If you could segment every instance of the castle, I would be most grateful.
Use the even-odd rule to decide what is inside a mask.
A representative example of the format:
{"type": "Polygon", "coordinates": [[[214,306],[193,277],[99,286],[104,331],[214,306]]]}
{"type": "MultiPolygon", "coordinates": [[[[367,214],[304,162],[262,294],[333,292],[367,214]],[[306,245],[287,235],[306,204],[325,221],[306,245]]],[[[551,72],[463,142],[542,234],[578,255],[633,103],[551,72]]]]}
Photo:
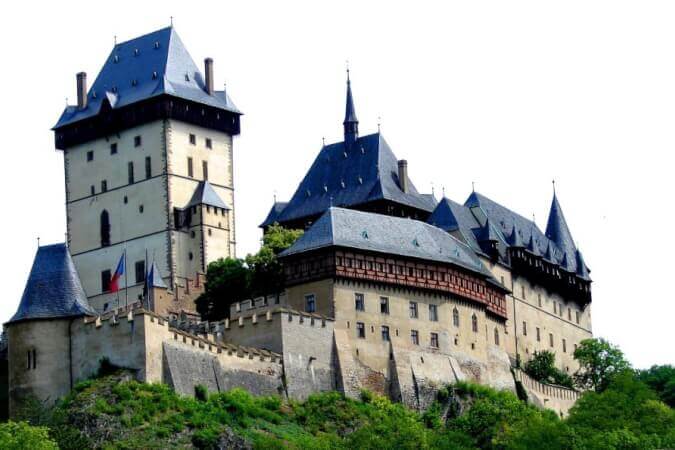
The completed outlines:
{"type": "Polygon", "coordinates": [[[190,396],[198,383],[216,392],[242,386],[258,394],[277,394],[299,400],[316,391],[338,390],[351,397],[368,388],[420,409],[427,406],[441,385],[467,379],[512,391],[520,381],[532,401],[563,413],[576,401],[576,391],[534,382],[515,367],[518,359],[526,360],[535,350],[554,350],[560,369],[572,373],[577,367],[572,355],[579,342],[592,336],[590,272],[574,242],[555,192],[545,233],[532,221],[474,191],[463,204],[419,192],[408,175],[406,160],[398,160],[380,132],[361,137],[348,76],[343,141],[324,146],[289,202],[275,202],[261,226],[264,230],[274,223],[306,231],[281,257],[287,284],[284,294],[233,304],[228,319],[213,324],[197,320],[193,300],[202,292],[207,264],[219,258],[235,255],[233,137],[239,134],[241,113],[224,90],[214,90],[213,60],[206,58],[202,75],[172,26],[123,43],[116,44],[90,90],[84,73],[77,74],[77,105],[67,107],[54,127],[56,148],[64,152],[68,243],[40,246],[16,314],[6,323],[10,414],[15,414],[30,396],[48,402],[68,393],[75,383],[96,374],[101,358],[134,371],[139,380],[165,383],[190,396]],[[126,267],[120,280],[114,272],[118,263],[126,267]]]}

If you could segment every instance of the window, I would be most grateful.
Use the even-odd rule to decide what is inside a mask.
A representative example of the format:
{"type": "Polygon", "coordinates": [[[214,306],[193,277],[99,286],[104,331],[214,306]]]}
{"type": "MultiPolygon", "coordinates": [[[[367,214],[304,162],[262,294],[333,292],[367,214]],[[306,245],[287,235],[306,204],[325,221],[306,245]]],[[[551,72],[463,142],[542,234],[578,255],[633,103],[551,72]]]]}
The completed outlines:
{"type": "Polygon", "coordinates": [[[211,149],[212,149],[212,142],[211,138],[205,138],[205,144],[206,148],[211,149]]]}
{"type": "Polygon", "coordinates": [[[387,326],[382,326],[381,329],[382,340],[384,341],[388,341],[390,340],[389,327],[387,326]]]}
{"type": "Polygon", "coordinates": [[[566,339],[563,338],[562,341],[562,349],[563,353],[566,353],[566,339]]]}
{"type": "Polygon", "coordinates": [[[360,293],[355,293],[355,310],[359,311],[363,311],[365,310],[364,299],[364,294],[360,293]]]}
{"type": "Polygon", "coordinates": [[[110,223],[109,214],[106,210],[102,210],[100,217],[100,238],[101,246],[105,247],[110,245],[110,223]]]}
{"type": "Polygon", "coordinates": [[[522,299],[526,299],[525,286],[521,286],[521,295],[522,299]]]}
{"type": "Polygon", "coordinates": [[[111,272],[109,269],[101,272],[101,290],[102,292],[106,292],[110,291],[111,287],[111,272]]]}
{"type": "Polygon", "coordinates": [[[549,333],[549,343],[551,348],[555,347],[554,346],[554,338],[552,333],[549,333]]]}
{"type": "Polygon", "coordinates": [[[476,315],[474,313],[472,316],[472,331],[477,333],[478,331],[478,320],[476,315]]]}
{"type": "Polygon", "coordinates": [[[134,182],[134,167],[133,162],[128,162],[128,182],[129,184],[133,184],[134,182]]]}
{"type": "Polygon", "coordinates": [[[188,157],[187,160],[187,169],[188,177],[194,177],[193,168],[193,159],[190,157],[188,157]]]}
{"type": "Polygon", "coordinates": [[[523,336],[527,336],[527,324],[524,320],[522,326],[522,332],[523,336]]]}
{"type": "Polygon", "coordinates": [[[33,347],[33,349],[27,350],[27,365],[26,369],[28,370],[32,369],[36,369],[36,351],[33,347]]]}
{"type": "Polygon", "coordinates": [[[189,134],[189,143],[192,145],[196,145],[196,136],[193,134],[189,134]]]}
{"type": "Polygon", "coordinates": [[[580,322],[580,315],[579,311],[577,311],[575,312],[576,318],[576,323],[579,324],[580,322]]]}
{"type": "Polygon", "coordinates": [[[572,311],[571,307],[568,307],[568,320],[571,321],[572,319],[572,311]]]}
{"type": "Polygon", "coordinates": [[[147,179],[151,178],[152,174],[151,171],[152,173],[151,157],[149,156],[145,158],[145,175],[146,179],[147,179]]]}
{"type": "Polygon", "coordinates": [[[107,180],[102,180],[101,183],[101,191],[103,192],[107,192],[107,180]]]}
{"type": "Polygon", "coordinates": [[[134,137],[134,146],[136,147],[140,147],[142,143],[142,140],[140,135],[138,135],[134,137]]]}
{"type": "Polygon", "coordinates": [[[389,314],[389,299],[386,297],[381,297],[380,300],[380,306],[381,314],[389,314]]]}
{"type": "Polygon", "coordinates": [[[417,302],[415,302],[411,301],[410,303],[409,301],[409,312],[410,318],[417,318],[418,316],[418,306],[417,302]]]}
{"type": "Polygon", "coordinates": [[[429,307],[429,320],[432,321],[438,321],[438,314],[437,305],[433,304],[430,304],[429,307]]]}
{"type": "Polygon", "coordinates": [[[90,162],[94,160],[94,152],[92,151],[88,151],[86,155],[87,162],[90,162]]]}
{"type": "Polygon", "coordinates": [[[459,327],[460,322],[459,315],[457,308],[454,308],[453,311],[453,324],[455,327],[459,327]]]}
{"type": "Polygon", "coordinates": [[[430,335],[430,346],[433,348],[439,348],[438,333],[433,333],[433,331],[430,335]]]}
{"type": "Polygon", "coordinates": [[[91,195],[95,195],[95,189],[94,185],[91,185],[90,187],[90,191],[91,195]]]}
{"type": "Polygon", "coordinates": [[[316,302],[315,295],[313,294],[307,294],[309,295],[305,295],[305,311],[308,312],[312,313],[316,311],[316,302]]]}
{"type": "Polygon", "coordinates": [[[536,327],[536,339],[539,343],[541,341],[541,337],[540,328],[538,327],[536,327]]]}
{"type": "Polygon", "coordinates": [[[541,294],[538,294],[538,306],[541,307],[542,307],[542,301],[541,294]]]}
{"type": "Polygon", "coordinates": [[[135,264],[135,282],[138,283],[144,282],[145,278],[145,261],[137,261],[135,264]]]}
{"type": "Polygon", "coordinates": [[[563,307],[562,303],[559,303],[558,312],[559,310],[559,316],[562,317],[563,315],[563,307]]]}
{"type": "Polygon", "coordinates": [[[495,328],[494,331],[494,342],[496,346],[499,346],[499,333],[497,328],[495,328]]]}
{"type": "Polygon", "coordinates": [[[359,338],[365,339],[365,326],[363,322],[358,322],[356,323],[357,337],[359,338]]]}
{"type": "Polygon", "coordinates": [[[114,143],[110,144],[110,154],[112,155],[117,154],[118,150],[118,145],[117,143],[114,143]]]}
{"type": "Polygon", "coordinates": [[[206,161],[202,161],[203,178],[204,180],[208,180],[208,162],[206,161]]]}
{"type": "Polygon", "coordinates": [[[141,213],[141,215],[144,211],[144,205],[140,204],[142,205],[139,205],[139,213],[141,213]]]}
{"type": "Polygon", "coordinates": [[[419,345],[419,335],[418,330],[411,330],[411,343],[414,345],[419,345]]]}
{"type": "Polygon", "coordinates": [[[557,302],[554,301],[553,304],[554,310],[554,314],[557,314],[557,302]]]}

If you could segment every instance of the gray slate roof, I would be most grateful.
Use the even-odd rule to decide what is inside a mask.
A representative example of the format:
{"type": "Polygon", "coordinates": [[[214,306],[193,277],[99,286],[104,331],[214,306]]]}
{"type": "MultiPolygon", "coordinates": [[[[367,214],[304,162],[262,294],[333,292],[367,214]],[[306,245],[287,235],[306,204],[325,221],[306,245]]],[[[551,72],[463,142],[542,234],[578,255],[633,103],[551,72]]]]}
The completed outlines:
{"type": "MultiPolygon", "coordinates": [[[[408,192],[404,193],[400,187],[398,177],[398,161],[381,134],[375,134],[359,137],[353,146],[347,148],[343,142],[334,143],[323,147],[288,204],[276,219],[283,222],[320,214],[332,206],[353,206],[383,199],[430,212],[434,209],[436,202],[432,195],[419,194],[411,180],[408,180],[408,192]]],[[[265,221],[263,227],[271,224],[265,221]]]]}
{"type": "Polygon", "coordinates": [[[186,207],[190,207],[202,204],[212,206],[229,210],[230,209],[213,188],[211,184],[207,181],[201,181],[196,188],[190,201],[186,207]]]}
{"type": "Polygon", "coordinates": [[[68,250],[65,244],[56,244],[39,247],[23,294],[18,309],[8,323],[28,320],[58,318],[75,317],[87,315],[97,315],[88,302],[68,250]]]}
{"type": "Polygon", "coordinates": [[[264,221],[260,226],[262,227],[271,225],[278,221],[278,217],[288,204],[288,202],[282,202],[276,201],[273,205],[264,221]]]}
{"type": "Polygon", "coordinates": [[[215,91],[213,95],[208,95],[205,90],[204,77],[190,55],[173,27],[167,27],[125,42],[115,45],[88,93],[88,103],[86,108],[80,110],[75,106],[67,106],[56,124],[54,129],[97,115],[104,101],[109,102],[110,106],[115,109],[161,95],[168,95],[237,113],[241,113],[224,91],[215,91]]]}
{"type": "Polygon", "coordinates": [[[451,264],[462,267],[490,279],[490,273],[483,265],[473,250],[468,246],[441,229],[417,220],[396,217],[341,208],[331,207],[292,246],[280,255],[283,257],[332,246],[350,248],[409,257],[451,264]]]}

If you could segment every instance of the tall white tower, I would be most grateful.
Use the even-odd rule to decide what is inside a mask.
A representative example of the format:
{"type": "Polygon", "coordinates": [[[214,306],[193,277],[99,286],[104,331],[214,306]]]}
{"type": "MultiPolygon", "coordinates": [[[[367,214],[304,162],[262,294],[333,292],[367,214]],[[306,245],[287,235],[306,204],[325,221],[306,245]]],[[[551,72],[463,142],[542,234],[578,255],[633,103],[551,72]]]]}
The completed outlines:
{"type": "Polygon", "coordinates": [[[235,255],[233,156],[233,137],[240,132],[240,113],[225,92],[214,90],[213,61],[206,57],[202,75],[172,26],[123,43],[116,44],[91,88],[87,90],[86,73],[77,74],[77,105],[67,106],[54,128],[56,148],[64,153],[68,243],[70,252],[90,304],[99,311],[114,308],[118,301],[136,301],[142,290],[147,265],[155,262],[167,287],[183,286],[205,270],[208,263],[219,258],[235,255]],[[120,293],[110,293],[110,280],[126,247],[126,277],[120,277],[120,293]]]}

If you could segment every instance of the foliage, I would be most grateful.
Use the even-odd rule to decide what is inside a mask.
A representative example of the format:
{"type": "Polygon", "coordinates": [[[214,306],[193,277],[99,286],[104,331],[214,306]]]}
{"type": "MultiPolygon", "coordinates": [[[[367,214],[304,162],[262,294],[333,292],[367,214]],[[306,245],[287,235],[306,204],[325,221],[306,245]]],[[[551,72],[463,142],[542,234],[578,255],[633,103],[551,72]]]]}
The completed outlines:
{"type": "Polygon", "coordinates": [[[195,386],[195,397],[198,401],[202,401],[204,402],[208,400],[208,393],[207,388],[203,385],[200,384],[195,386]]]}
{"type": "Polygon", "coordinates": [[[568,374],[555,367],[555,353],[545,350],[543,351],[535,351],[531,359],[524,365],[524,371],[530,376],[536,380],[541,382],[573,388],[573,380],[568,374]]]}
{"type": "Polygon", "coordinates": [[[24,450],[28,449],[35,450],[58,450],[57,444],[49,436],[49,430],[45,427],[32,426],[25,422],[17,422],[9,421],[4,423],[0,423],[0,448],[7,450],[24,450]]]}
{"type": "Polygon", "coordinates": [[[291,245],[303,234],[302,230],[288,230],[275,223],[268,228],[262,239],[262,246],[256,254],[248,254],[245,259],[226,258],[210,263],[207,269],[205,291],[196,301],[197,310],[205,320],[219,320],[229,316],[229,308],[231,304],[253,297],[263,295],[277,294],[283,291],[285,284],[284,269],[276,256],[291,245]]]}
{"type": "Polygon", "coordinates": [[[672,408],[675,408],[675,367],[671,365],[655,365],[650,368],[645,370],[638,370],[637,375],[638,379],[646,384],[657,393],[661,400],[672,408]]]}
{"type": "Polygon", "coordinates": [[[602,392],[611,382],[616,375],[628,370],[630,370],[630,364],[625,358],[621,350],[607,341],[601,338],[597,339],[596,338],[583,340],[574,353],[574,357],[578,362],[580,366],[579,371],[574,375],[575,382],[581,389],[592,389],[598,392],[602,392]]]}

